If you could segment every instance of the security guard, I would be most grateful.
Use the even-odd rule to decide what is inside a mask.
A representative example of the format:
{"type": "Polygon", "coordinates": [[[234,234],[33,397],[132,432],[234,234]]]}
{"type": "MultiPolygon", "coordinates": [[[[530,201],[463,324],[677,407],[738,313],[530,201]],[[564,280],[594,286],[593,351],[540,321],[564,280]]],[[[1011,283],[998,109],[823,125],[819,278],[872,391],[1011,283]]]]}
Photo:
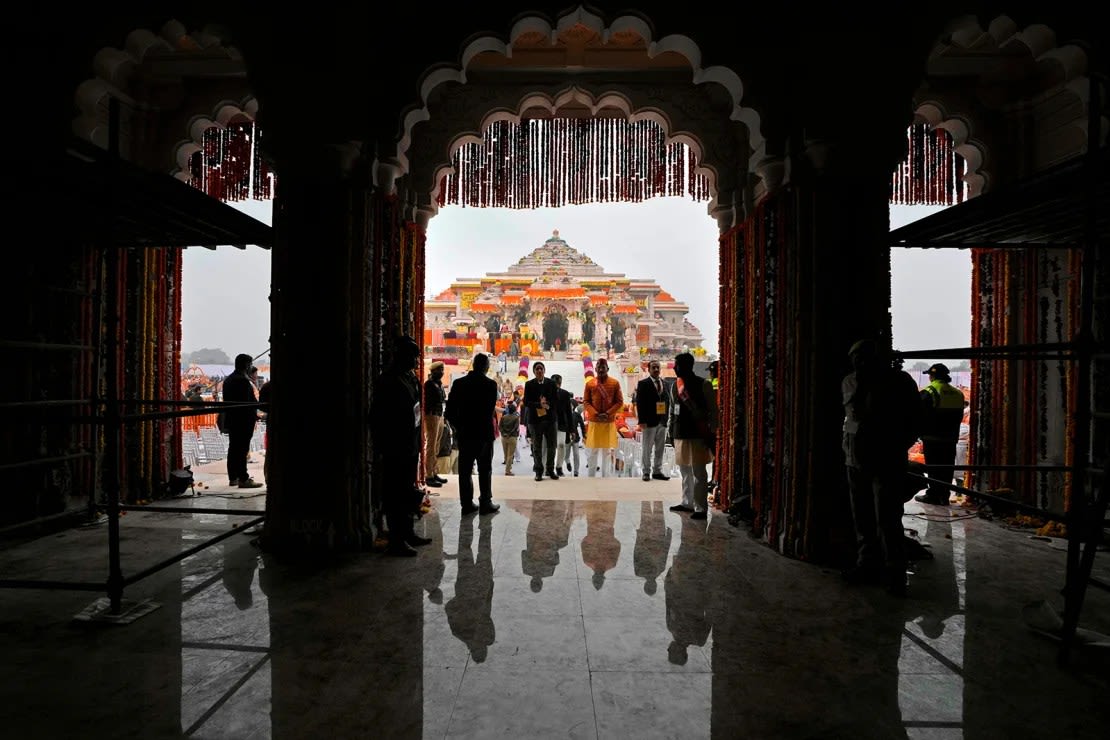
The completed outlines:
{"type": "MultiPolygon", "coordinates": [[[[954,466],[961,425],[964,413],[965,401],[963,393],[952,385],[948,367],[940,362],[931,366],[927,371],[930,382],[920,393],[924,412],[924,422],[922,435],[923,451],[929,477],[944,483],[951,483],[954,475],[954,466]]],[[[926,491],[914,497],[917,502],[935,505],[948,506],[951,490],[944,486],[931,484],[926,491]]]]}

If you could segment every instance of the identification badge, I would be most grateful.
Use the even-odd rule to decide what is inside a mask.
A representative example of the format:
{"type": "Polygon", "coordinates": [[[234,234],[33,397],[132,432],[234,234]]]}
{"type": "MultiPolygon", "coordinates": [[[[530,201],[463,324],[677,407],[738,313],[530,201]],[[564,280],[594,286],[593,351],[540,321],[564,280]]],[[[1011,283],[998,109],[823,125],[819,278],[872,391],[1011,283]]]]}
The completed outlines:
{"type": "Polygon", "coordinates": [[[666,403],[661,401],[656,403],[656,415],[662,415],[666,414],[666,403]]]}
{"type": "Polygon", "coordinates": [[[420,404],[418,401],[413,407],[414,427],[421,427],[421,417],[420,404]]]}
{"type": "Polygon", "coordinates": [[[673,412],[676,416],[680,414],[681,406],[681,404],[676,404],[674,408],[673,412]]]}
{"type": "Polygon", "coordinates": [[[538,407],[537,410],[537,416],[541,417],[546,415],[547,411],[546,409],[542,407],[538,407]]]}

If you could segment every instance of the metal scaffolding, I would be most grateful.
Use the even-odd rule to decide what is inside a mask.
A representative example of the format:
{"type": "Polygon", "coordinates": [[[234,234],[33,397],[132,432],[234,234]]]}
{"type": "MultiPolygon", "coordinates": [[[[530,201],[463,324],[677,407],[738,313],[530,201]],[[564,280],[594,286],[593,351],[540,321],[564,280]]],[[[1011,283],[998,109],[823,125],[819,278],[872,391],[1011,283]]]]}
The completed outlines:
{"type": "Polygon", "coordinates": [[[121,249],[204,247],[257,245],[268,249],[272,244],[272,228],[166,175],[146,172],[118,158],[119,101],[112,97],[109,104],[109,144],[106,152],[75,141],[58,164],[63,175],[50,181],[51,188],[62,182],[62,193],[51,192],[51,207],[56,209],[59,194],[71,222],[82,222],[78,214],[95,220],[93,251],[105,267],[103,284],[91,286],[81,296],[95,303],[96,314],[103,317],[104,330],[96,332],[94,345],[25,340],[4,342],[0,346],[28,351],[92,353],[95,364],[93,389],[102,384],[106,393],[101,397],[94,391],[89,399],[59,400],[19,400],[0,404],[0,410],[22,415],[31,414],[42,424],[87,425],[103,432],[103,449],[98,452],[94,434],[89,449],[4,463],[0,470],[52,464],[72,459],[92,459],[92,472],[88,477],[88,510],[67,510],[21,522],[7,529],[18,529],[84,513],[94,521],[101,511],[106,515],[108,534],[108,572],[106,581],[93,582],[0,578],[0,588],[106,591],[108,601],[107,616],[120,617],[125,588],[193,554],[264,521],[264,514],[256,510],[124,505],[119,466],[120,439],[127,425],[155,419],[177,418],[242,407],[266,408],[266,404],[184,402],[177,400],[120,400],[114,379],[118,377],[120,309],[118,275],[121,249]],[[127,576],[123,573],[120,549],[120,514],[126,511],[189,513],[212,513],[248,517],[240,525],[127,576]],[[46,409],[78,410],[65,416],[45,416],[46,409]],[[123,413],[135,406],[161,409],[134,413],[123,413]],[[103,502],[97,502],[97,480],[103,481],[103,502]]]}
{"type": "Polygon", "coordinates": [[[1013,187],[989,193],[890,232],[891,248],[962,249],[1069,249],[1078,251],[1080,288],[1077,326],[1070,341],[1002,346],[929,349],[899,352],[901,358],[1026,360],[1051,358],[1075,364],[1076,415],[1067,441],[1072,454],[1065,466],[1037,465],[965,465],[957,469],[980,471],[1008,469],[1066,473],[1069,484],[1066,512],[1054,512],[957,485],[946,486],[975,499],[1066,523],[1068,544],[1064,610],[1058,658],[1062,665],[1068,661],[1089,584],[1110,591],[1108,585],[1091,577],[1095,554],[1103,538],[1109,491],[1105,478],[1110,451],[1103,449],[1110,436],[1105,424],[1110,418],[1110,409],[1096,409],[1096,378],[1106,383],[1107,344],[1095,319],[1096,300],[1106,300],[1106,295],[1096,296],[1097,267],[1100,251],[1110,242],[1110,213],[1104,206],[1110,202],[1110,151],[1100,140],[1102,78],[1090,78],[1088,141],[1085,154],[1013,187]]]}

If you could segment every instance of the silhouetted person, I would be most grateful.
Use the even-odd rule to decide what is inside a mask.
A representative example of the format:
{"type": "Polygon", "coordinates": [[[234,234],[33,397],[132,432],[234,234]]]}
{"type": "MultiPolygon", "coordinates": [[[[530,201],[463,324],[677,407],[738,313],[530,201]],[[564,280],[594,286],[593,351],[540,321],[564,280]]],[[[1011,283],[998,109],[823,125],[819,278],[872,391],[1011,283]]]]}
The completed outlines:
{"type": "Polygon", "coordinates": [[[421,442],[421,387],[415,372],[421,349],[411,337],[403,336],[394,340],[392,360],[374,382],[371,415],[374,447],[378,465],[383,472],[382,502],[387,521],[389,544],[386,553],[397,556],[413,556],[417,554],[413,547],[429,544],[432,539],[417,536],[413,529],[413,521],[423,499],[423,493],[415,487],[421,442]]]}
{"type": "Polygon", "coordinates": [[[617,502],[593,501],[585,503],[585,511],[587,523],[587,531],[581,543],[582,560],[593,572],[592,582],[597,591],[603,586],[606,573],[614,568],[619,560],[621,544],[614,532],[617,502]]]}
{"type": "Polygon", "coordinates": [[[657,501],[642,501],[641,505],[639,526],[636,531],[633,558],[635,575],[644,579],[644,592],[648,595],[655,595],[657,588],[657,579],[665,569],[672,537],[672,531],[665,523],[663,502],[657,501]]]}
{"type": "MultiPolygon", "coordinates": [[[[925,463],[928,467],[928,477],[941,483],[952,484],[955,462],[965,404],[964,394],[952,385],[948,367],[940,362],[929,367],[927,371],[930,382],[920,393],[923,416],[921,433],[922,449],[925,463]]],[[[950,502],[951,488],[931,483],[927,491],[914,497],[918,502],[946,506],[950,502]]]]}
{"type": "Polygon", "coordinates": [[[445,364],[441,361],[435,361],[429,365],[429,376],[425,381],[423,387],[423,420],[425,443],[424,449],[425,483],[428,487],[438,488],[448,481],[439,476],[436,469],[438,460],[440,437],[443,431],[444,417],[445,393],[441,383],[445,372],[445,364]]]}
{"type": "Polygon", "coordinates": [[[675,356],[674,369],[677,377],[670,389],[670,410],[667,433],[675,448],[675,462],[679,468],[682,485],[682,502],[671,507],[672,511],[691,512],[691,519],[706,519],[708,515],[708,464],[713,460],[717,422],[716,400],[711,381],[695,374],[693,354],[681,353],[675,356]]]}
{"type": "Polygon", "coordinates": [[[691,518],[683,518],[680,544],[664,580],[667,628],[672,633],[672,640],[668,648],[668,660],[675,665],[685,665],[688,660],[689,646],[704,646],[709,636],[712,624],[709,612],[712,589],[708,564],[705,555],[705,544],[708,536],[705,525],[691,518]]]}
{"type": "Polygon", "coordinates": [[[569,543],[569,534],[573,516],[573,502],[562,500],[537,500],[533,504],[526,532],[526,547],[521,553],[522,572],[531,577],[530,586],[532,591],[537,593],[542,589],[543,579],[553,575],[560,561],[559,551],[569,543]]]}
{"type": "MultiPolygon", "coordinates": [[[[257,488],[263,486],[252,479],[247,472],[247,462],[250,446],[259,413],[256,407],[239,407],[225,410],[225,427],[229,437],[226,464],[230,485],[242,488],[257,488]]],[[[249,375],[252,359],[250,354],[238,354],[235,359],[235,371],[225,379],[223,385],[223,401],[230,403],[253,403],[257,401],[256,388],[249,375]]]]}
{"type": "Polygon", "coordinates": [[[909,374],[895,367],[889,351],[882,351],[873,340],[860,340],[853,344],[848,353],[854,370],[842,379],[841,388],[844,408],[843,447],[858,549],[856,564],[843,575],[851,583],[883,583],[893,594],[904,595],[906,586],[906,560],[902,519],[909,449],[916,440],[920,416],[920,403],[917,386],[909,374]]]}
{"type": "Polygon", "coordinates": [[[476,663],[485,662],[489,646],[495,642],[495,629],[491,614],[494,583],[493,576],[491,544],[492,518],[478,518],[479,538],[477,557],[472,552],[474,517],[460,518],[457,554],[457,572],[454,595],[446,604],[445,611],[452,634],[468,646],[471,656],[476,663]]]}
{"type": "MultiPolygon", "coordinates": [[[[269,405],[260,411],[260,416],[265,422],[265,429],[263,439],[263,448],[264,452],[263,465],[263,474],[265,483],[268,487],[269,472],[270,470],[270,456],[268,443],[270,423],[269,405]]],[[[272,396],[272,380],[266,380],[261,386],[258,391],[258,401],[261,403],[270,404],[272,396]]]]}
{"type": "Polygon", "coordinates": [[[252,589],[255,575],[258,565],[258,558],[253,546],[243,547],[225,543],[223,547],[224,558],[222,573],[222,582],[227,591],[233,598],[237,607],[241,610],[249,609],[253,604],[253,593],[252,589]]]}
{"type": "MultiPolygon", "coordinates": [[[[421,561],[421,569],[419,573],[419,580],[422,588],[430,602],[439,605],[443,605],[443,593],[441,587],[442,579],[445,572],[445,555],[441,547],[429,548],[429,551],[421,561]],[[430,563],[429,558],[434,558],[430,563]]],[[[420,522],[427,522],[430,517],[423,517],[420,522]]],[[[421,526],[418,521],[417,526],[421,526]]]]}
{"type": "Polygon", "coordinates": [[[495,513],[500,507],[492,502],[492,466],[496,419],[495,410],[498,393],[496,381],[486,376],[489,366],[488,354],[480,353],[474,357],[470,371],[452,384],[445,411],[447,421],[453,428],[458,449],[459,491],[462,514],[478,511],[482,514],[495,513]],[[479,502],[475,505],[472,471],[477,462],[479,490],[479,502]]]}

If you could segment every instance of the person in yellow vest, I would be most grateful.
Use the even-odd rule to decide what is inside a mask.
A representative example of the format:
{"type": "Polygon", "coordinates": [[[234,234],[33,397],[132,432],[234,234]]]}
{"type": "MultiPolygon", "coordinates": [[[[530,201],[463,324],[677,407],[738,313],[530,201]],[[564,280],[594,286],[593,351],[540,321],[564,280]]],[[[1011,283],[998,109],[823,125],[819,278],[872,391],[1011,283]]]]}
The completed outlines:
{"type": "Polygon", "coordinates": [[[928,477],[939,484],[930,484],[926,491],[915,496],[915,500],[921,503],[944,506],[949,504],[951,490],[942,484],[951,484],[954,476],[954,467],[965,402],[963,393],[952,385],[948,367],[940,362],[931,366],[927,371],[930,382],[920,392],[924,415],[921,439],[928,477]]]}

